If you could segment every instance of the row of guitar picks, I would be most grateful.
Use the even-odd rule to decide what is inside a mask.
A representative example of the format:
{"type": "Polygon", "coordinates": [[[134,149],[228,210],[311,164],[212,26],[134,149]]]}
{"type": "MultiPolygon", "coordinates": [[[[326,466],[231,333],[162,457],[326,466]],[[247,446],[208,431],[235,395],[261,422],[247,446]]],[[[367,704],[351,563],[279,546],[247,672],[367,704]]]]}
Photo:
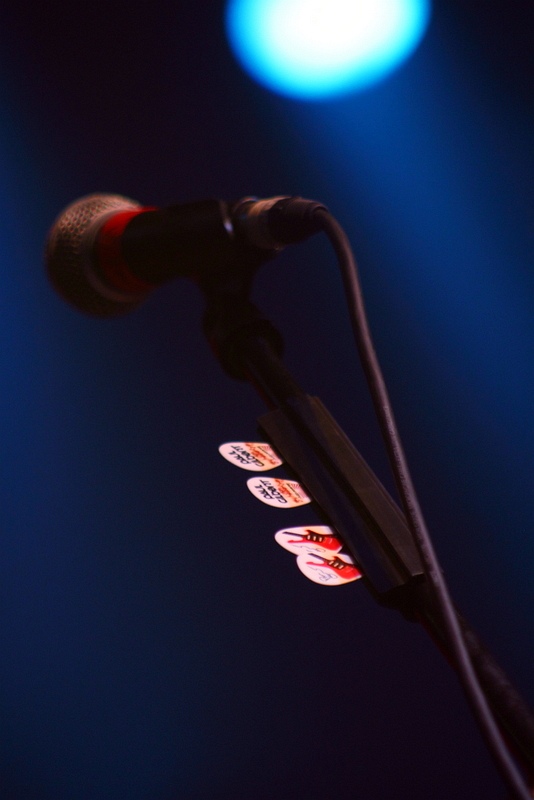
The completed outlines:
{"type": "MultiPolygon", "coordinates": [[[[279,545],[296,556],[297,566],[306,577],[318,584],[332,586],[342,585],[357,580],[361,575],[350,556],[343,550],[344,544],[333,529],[327,526],[312,525],[303,527],[283,528],[275,533],[275,539],[279,545]]],[[[308,504],[313,501],[298,482],[286,479],[258,476],[247,479],[247,486],[253,495],[262,502],[272,507],[290,509],[308,504]]],[[[269,444],[254,442],[230,442],[219,446],[219,452],[226,460],[243,469],[254,472],[265,472],[282,465],[283,461],[269,444]]]]}

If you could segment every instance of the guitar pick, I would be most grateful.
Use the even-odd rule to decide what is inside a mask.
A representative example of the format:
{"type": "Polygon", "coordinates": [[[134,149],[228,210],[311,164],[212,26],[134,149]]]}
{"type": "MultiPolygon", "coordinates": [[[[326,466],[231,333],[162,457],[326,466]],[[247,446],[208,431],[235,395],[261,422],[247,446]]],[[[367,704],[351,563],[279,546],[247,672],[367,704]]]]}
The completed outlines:
{"type": "Polygon", "coordinates": [[[352,582],[361,577],[361,574],[354,565],[352,559],[347,555],[341,555],[337,554],[332,557],[323,557],[316,554],[305,554],[303,553],[297,556],[297,565],[306,577],[316,583],[331,586],[336,586],[352,582]]]}
{"type": "Polygon", "coordinates": [[[279,530],[275,535],[275,539],[283,548],[296,555],[303,553],[316,554],[330,559],[342,549],[343,543],[331,528],[327,526],[309,526],[305,527],[286,528],[279,530]]]}
{"type": "Polygon", "coordinates": [[[268,478],[251,478],[247,480],[247,486],[253,495],[264,503],[270,506],[280,508],[292,508],[301,506],[310,503],[311,499],[306,493],[302,486],[297,482],[284,479],[268,478]]]}
{"type": "Polygon", "coordinates": [[[243,469],[251,471],[266,471],[280,466],[283,462],[268,443],[245,442],[231,442],[220,445],[219,450],[220,454],[228,461],[243,469]]]}

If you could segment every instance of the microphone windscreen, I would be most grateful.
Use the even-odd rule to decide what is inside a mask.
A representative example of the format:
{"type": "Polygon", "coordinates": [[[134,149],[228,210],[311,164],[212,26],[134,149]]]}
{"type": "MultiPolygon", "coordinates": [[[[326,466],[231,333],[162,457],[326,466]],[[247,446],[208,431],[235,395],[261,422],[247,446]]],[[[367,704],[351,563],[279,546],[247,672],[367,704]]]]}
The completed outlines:
{"type": "Polygon", "coordinates": [[[106,221],[112,216],[121,212],[136,211],[142,208],[139,203],[119,195],[107,194],[91,194],[76,201],[63,210],[54,223],[48,235],[46,247],[46,262],[48,275],[53,285],[62,297],[81,311],[97,317],[110,317],[125,314],[141,303],[146,296],[146,292],[139,294],[124,293],[109,285],[99,273],[95,250],[96,236],[106,221]]]}

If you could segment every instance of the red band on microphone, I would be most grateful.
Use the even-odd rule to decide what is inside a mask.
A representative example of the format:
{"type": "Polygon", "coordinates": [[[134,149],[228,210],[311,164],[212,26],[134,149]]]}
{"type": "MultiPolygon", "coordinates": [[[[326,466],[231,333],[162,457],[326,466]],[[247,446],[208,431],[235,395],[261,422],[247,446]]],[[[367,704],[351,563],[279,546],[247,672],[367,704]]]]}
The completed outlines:
{"type": "Polygon", "coordinates": [[[129,294],[143,294],[155,287],[151,284],[133,274],[124,259],[122,252],[122,235],[127,225],[131,219],[141,213],[154,210],[154,207],[144,207],[135,210],[120,212],[110,217],[104,224],[98,234],[96,244],[96,253],[99,269],[108,284],[119,290],[129,294]]]}

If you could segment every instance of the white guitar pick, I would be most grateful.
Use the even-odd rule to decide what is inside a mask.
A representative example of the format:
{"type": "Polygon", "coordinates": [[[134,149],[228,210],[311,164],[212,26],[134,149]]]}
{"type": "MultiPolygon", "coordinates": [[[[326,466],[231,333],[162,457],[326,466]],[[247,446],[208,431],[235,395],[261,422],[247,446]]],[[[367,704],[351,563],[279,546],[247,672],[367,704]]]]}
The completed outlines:
{"type": "Polygon", "coordinates": [[[342,549],[343,543],[331,528],[327,526],[309,526],[305,527],[285,528],[278,531],[275,535],[275,539],[283,548],[296,555],[303,553],[314,553],[326,557],[332,557],[342,549]]]}
{"type": "Polygon", "coordinates": [[[331,586],[336,586],[352,582],[360,578],[361,574],[354,565],[352,559],[347,555],[337,555],[327,558],[313,554],[300,554],[297,558],[297,565],[306,577],[316,583],[331,586]]]}
{"type": "Polygon", "coordinates": [[[301,506],[310,503],[311,499],[306,493],[302,486],[298,482],[282,479],[258,477],[248,479],[247,486],[253,495],[264,503],[270,506],[280,508],[292,508],[301,506]]]}
{"type": "Polygon", "coordinates": [[[268,443],[245,442],[230,442],[220,445],[219,450],[220,454],[228,461],[243,469],[251,471],[266,471],[280,466],[283,462],[268,443]]]}

